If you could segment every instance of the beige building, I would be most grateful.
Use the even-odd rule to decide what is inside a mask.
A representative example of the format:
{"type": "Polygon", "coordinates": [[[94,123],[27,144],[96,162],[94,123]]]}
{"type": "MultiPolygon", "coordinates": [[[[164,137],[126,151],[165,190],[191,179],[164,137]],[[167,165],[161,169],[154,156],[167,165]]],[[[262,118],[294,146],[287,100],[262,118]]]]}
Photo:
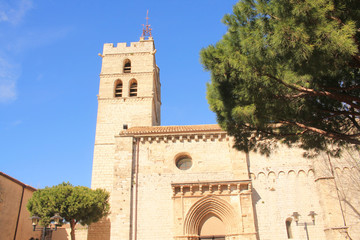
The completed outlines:
{"type": "Polygon", "coordinates": [[[111,214],[101,222],[90,226],[87,239],[116,240],[166,240],[205,239],[248,240],[311,239],[327,239],[331,240],[344,239],[360,239],[359,212],[360,201],[359,190],[354,183],[359,183],[359,167],[355,164],[359,157],[345,151],[346,156],[340,159],[333,159],[324,154],[314,159],[306,159],[302,157],[302,150],[281,146],[269,157],[253,153],[247,154],[237,151],[232,147],[233,139],[217,125],[160,126],[161,89],[159,69],[155,60],[156,51],[153,38],[141,38],[139,42],[132,42],[129,47],[125,43],[105,44],[103,49],[98,100],[98,110],[92,179],[92,188],[104,188],[111,193],[111,214]]]}
{"type": "Polygon", "coordinates": [[[32,232],[32,223],[30,219],[30,213],[27,211],[26,206],[27,202],[31,197],[33,193],[36,189],[17,180],[2,172],[0,172],[0,240],[27,240],[31,238],[39,238],[40,234],[39,232],[32,232]]]}

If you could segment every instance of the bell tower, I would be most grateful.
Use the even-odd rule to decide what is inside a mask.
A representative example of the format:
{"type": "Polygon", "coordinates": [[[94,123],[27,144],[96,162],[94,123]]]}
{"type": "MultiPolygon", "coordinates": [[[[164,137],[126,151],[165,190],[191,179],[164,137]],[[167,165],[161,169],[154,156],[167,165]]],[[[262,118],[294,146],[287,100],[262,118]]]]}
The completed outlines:
{"type": "Polygon", "coordinates": [[[144,32],[139,42],[132,42],[128,47],[126,43],[118,43],[116,47],[110,43],[104,45],[102,54],[98,55],[102,57],[102,66],[100,76],[100,82],[98,100],[98,110],[94,152],[92,182],[92,188],[104,188],[111,193],[113,178],[113,154],[115,150],[115,136],[124,129],[135,126],[156,126],[160,125],[160,111],[161,101],[160,90],[159,69],[156,64],[155,57],[156,50],[152,36],[145,37],[144,32]]]}
{"type": "MultiPolygon", "coordinates": [[[[112,114],[106,114],[106,120],[108,124],[110,120],[115,124],[120,124],[121,128],[116,131],[122,130],[123,124],[130,126],[155,126],[160,124],[160,92],[159,69],[156,64],[155,57],[156,50],[153,39],[146,40],[142,39],[138,42],[132,42],[129,47],[124,43],[118,43],[116,47],[111,44],[105,44],[102,56],[102,67],[100,75],[100,85],[98,98],[99,102],[99,116],[101,109],[107,108],[111,108],[112,114]]],[[[101,124],[104,119],[98,118],[98,124],[101,124]]]]}

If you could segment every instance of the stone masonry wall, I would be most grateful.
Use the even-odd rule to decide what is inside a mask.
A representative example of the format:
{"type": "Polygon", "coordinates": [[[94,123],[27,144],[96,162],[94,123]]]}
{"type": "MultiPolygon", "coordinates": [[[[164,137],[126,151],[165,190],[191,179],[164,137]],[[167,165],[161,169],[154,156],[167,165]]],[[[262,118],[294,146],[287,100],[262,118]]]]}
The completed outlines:
{"type": "MultiPolygon", "coordinates": [[[[174,215],[172,211],[174,204],[172,197],[173,192],[171,184],[176,183],[208,181],[248,180],[248,173],[245,155],[234,150],[231,146],[231,140],[224,137],[219,139],[191,140],[186,139],[166,142],[160,141],[144,141],[139,143],[139,159],[137,199],[137,204],[133,202],[135,208],[137,208],[137,220],[133,219],[133,224],[136,224],[137,232],[137,239],[156,239],[171,239],[175,236],[174,215]],[[191,156],[193,163],[192,167],[187,170],[179,170],[176,166],[175,159],[181,152],[191,156]]],[[[129,190],[129,179],[122,176],[128,173],[130,167],[124,167],[124,161],[118,161],[115,172],[120,173],[117,179],[116,185],[122,186],[116,191],[123,191],[114,194],[128,197],[126,190],[129,190]]],[[[120,211],[118,215],[112,207],[112,213],[117,214],[120,218],[120,211]]],[[[189,209],[192,205],[186,205],[184,209],[189,209]]],[[[127,207],[124,203],[122,211],[127,207]]],[[[122,154],[116,153],[119,158],[122,154]]],[[[113,234],[111,239],[122,239],[120,238],[113,238],[113,234]]],[[[134,185],[136,180],[134,177],[133,181],[134,185]]],[[[253,217],[251,212],[250,218],[253,217]]]]}
{"type": "MultiPolygon", "coordinates": [[[[125,123],[128,127],[135,126],[147,126],[158,125],[160,122],[160,83],[158,77],[158,69],[155,62],[155,49],[153,41],[140,41],[127,46],[126,43],[118,43],[116,47],[112,44],[104,44],[103,54],[99,55],[102,57],[102,69],[100,75],[100,82],[98,100],[98,108],[96,132],[93,163],[92,182],[92,188],[103,188],[112,193],[114,187],[113,183],[116,176],[114,173],[115,155],[116,148],[115,141],[115,136],[119,134],[125,123]],[[134,78],[137,82],[137,97],[129,97],[130,83],[134,78]],[[115,97],[115,86],[118,81],[122,81],[122,97],[115,97]],[[131,60],[131,73],[124,73],[124,64],[126,60],[131,60]]],[[[118,227],[112,227],[112,223],[110,218],[105,218],[100,222],[89,227],[88,239],[110,239],[111,232],[118,227]]],[[[115,196],[111,193],[110,204],[115,196]]]]}
{"type": "Polygon", "coordinates": [[[285,221],[291,220],[290,231],[293,239],[321,239],[336,240],[345,238],[347,233],[354,239],[360,239],[360,191],[359,152],[346,151],[342,158],[334,159],[324,154],[312,159],[302,158],[302,150],[280,146],[269,158],[255,153],[241,153],[232,148],[232,140],[224,133],[215,135],[199,133],[203,137],[180,136],[161,138],[149,138],[145,136],[118,136],[125,123],[128,127],[141,126],[160,126],[160,91],[159,70],[155,61],[155,46],[152,40],[133,42],[128,47],[125,43],[105,44],[101,56],[103,61],[100,79],[98,112],[94,153],[92,181],[92,188],[104,188],[111,193],[111,215],[100,222],[89,226],[88,239],[115,240],[137,239],[141,240],[182,238],[185,230],[185,219],[192,206],[202,199],[214,197],[214,201],[230,202],[229,209],[233,209],[240,225],[233,225],[242,236],[228,236],[227,239],[254,239],[257,231],[259,240],[288,239],[285,221]],[[180,184],[203,182],[249,181],[250,177],[252,182],[233,189],[219,185],[216,195],[210,188],[203,190],[204,198],[198,195],[182,197],[175,194],[173,186],[183,186],[180,184]],[[194,164],[187,170],[179,170],[176,166],[176,157],[182,154],[190,155],[194,164]],[[135,78],[138,84],[136,97],[129,97],[129,84],[135,78]],[[304,226],[296,226],[292,212],[300,213],[300,223],[309,222],[306,233],[304,226]],[[123,86],[122,97],[115,97],[115,84],[122,80],[123,86]],[[131,73],[123,73],[123,67],[126,60],[131,60],[131,73]],[[311,225],[310,211],[316,212],[315,225],[311,225]],[[249,187],[241,189],[245,185],[249,187]]]}
{"type": "MultiPolygon", "coordinates": [[[[259,236],[261,240],[280,239],[288,239],[285,222],[288,218],[292,220],[291,228],[293,239],[306,239],[306,232],[303,226],[296,226],[292,213],[297,212],[301,215],[299,223],[307,222],[311,222],[311,217],[308,215],[310,211],[315,211],[315,225],[308,224],[308,234],[310,239],[345,239],[344,224],[338,197],[336,193],[336,188],[331,174],[327,155],[321,155],[316,158],[310,159],[302,158],[303,150],[295,148],[289,148],[285,146],[280,146],[270,157],[266,157],[259,154],[249,153],[250,173],[253,182],[254,192],[253,198],[255,203],[259,236]]],[[[348,220],[353,239],[359,239],[358,235],[359,227],[355,220],[354,215],[355,211],[349,205],[346,209],[348,213],[346,217],[348,220]]],[[[339,174],[337,179],[338,186],[351,188],[354,189],[354,183],[345,178],[343,174],[339,174]]],[[[359,205],[358,202],[359,194],[347,190],[348,198],[357,210],[359,205]]],[[[331,158],[334,168],[340,170],[339,166],[345,167],[344,163],[346,156],[340,159],[331,158]]]]}

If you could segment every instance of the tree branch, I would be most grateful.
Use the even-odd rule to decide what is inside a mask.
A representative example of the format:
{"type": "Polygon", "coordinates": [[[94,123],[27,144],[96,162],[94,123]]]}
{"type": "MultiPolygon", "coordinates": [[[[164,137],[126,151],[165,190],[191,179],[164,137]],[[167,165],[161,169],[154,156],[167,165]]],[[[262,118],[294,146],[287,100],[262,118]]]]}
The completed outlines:
{"type": "Polygon", "coordinates": [[[332,16],[330,16],[330,19],[332,19],[336,21],[341,25],[345,25],[342,21],[342,20],[336,17],[332,16]]]}
{"type": "Polygon", "coordinates": [[[330,113],[334,114],[329,117],[344,115],[347,116],[351,115],[356,116],[360,116],[360,113],[359,112],[349,111],[334,111],[323,109],[321,109],[321,111],[329,113],[330,113]]]}
{"type": "Polygon", "coordinates": [[[344,134],[331,132],[316,128],[315,127],[307,126],[304,124],[296,122],[284,121],[280,121],[285,124],[295,125],[301,128],[306,129],[308,130],[324,136],[337,140],[344,140],[344,141],[358,145],[360,145],[360,140],[354,139],[354,137],[356,137],[360,136],[360,134],[346,135],[344,134]]]}
{"type": "Polygon", "coordinates": [[[338,101],[343,102],[356,109],[359,109],[360,106],[353,102],[360,102],[360,98],[351,96],[350,95],[336,94],[326,91],[318,91],[300,86],[286,83],[286,82],[269,74],[265,74],[264,76],[266,76],[291,89],[297,91],[304,93],[307,93],[308,95],[317,96],[325,96],[338,101]]]}
{"type": "Polygon", "coordinates": [[[357,86],[345,87],[347,88],[335,87],[325,87],[327,88],[323,87],[326,89],[331,90],[346,91],[360,89],[360,86],[356,85],[357,86]]]}
{"type": "Polygon", "coordinates": [[[352,117],[348,116],[348,117],[355,127],[359,130],[360,130],[360,126],[359,125],[355,118],[356,117],[352,117]]]}
{"type": "MultiPolygon", "coordinates": [[[[253,127],[249,125],[243,124],[246,127],[251,131],[257,131],[265,134],[270,135],[281,138],[284,137],[297,136],[302,135],[307,132],[309,131],[305,129],[304,131],[297,133],[289,133],[281,134],[274,132],[270,132],[263,129],[258,129],[260,128],[253,127]]],[[[275,129],[279,129],[276,125],[278,124],[271,124],[275,126],[270,128],[275,129]]]]}

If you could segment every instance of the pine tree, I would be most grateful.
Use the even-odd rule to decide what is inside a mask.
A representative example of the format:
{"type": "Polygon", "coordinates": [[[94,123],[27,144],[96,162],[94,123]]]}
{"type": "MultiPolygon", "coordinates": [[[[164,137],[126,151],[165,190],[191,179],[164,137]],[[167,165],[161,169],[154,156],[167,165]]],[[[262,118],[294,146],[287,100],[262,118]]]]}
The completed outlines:
{"type": "Polygon", "coordinates": [[[69,183],[63,183],[55,186],[37,190],[29,200],[27,206],[27,208],[31,215],[35,215],[41,218],[40,223],[43,226],[48,226],[51,220],[50,219],[55,213],[59,213],[64,220],[70,224],[71,230],[71,239],[75,240],[75,227],[77,223],[84,225],[93,223],[98,221],[109,213],[109,193],[104,190],[100,189],[93,190],[82,186],[73,186],[69,183]]]}
{"type": "Polygon", "coordinates": [[[211,108],[217,115],[219,124],[235,138],[235,147],[243,151],[257,150],[266,154],[270,154],[271,144],[280,141],[289,145],[296,144],[304,149],[317,151],[330,150],[336,154],[345,145],[360,146],[360,53],[360,0],[258,0],[241,0],[233,8],[233,14],[225,15],[223,22],[228,26],[228,31],[216,45],[211,45],[201,51],[201,59],[205,68],[211,72],[211,81],[208,85],[207,97],[211,108]]]}

